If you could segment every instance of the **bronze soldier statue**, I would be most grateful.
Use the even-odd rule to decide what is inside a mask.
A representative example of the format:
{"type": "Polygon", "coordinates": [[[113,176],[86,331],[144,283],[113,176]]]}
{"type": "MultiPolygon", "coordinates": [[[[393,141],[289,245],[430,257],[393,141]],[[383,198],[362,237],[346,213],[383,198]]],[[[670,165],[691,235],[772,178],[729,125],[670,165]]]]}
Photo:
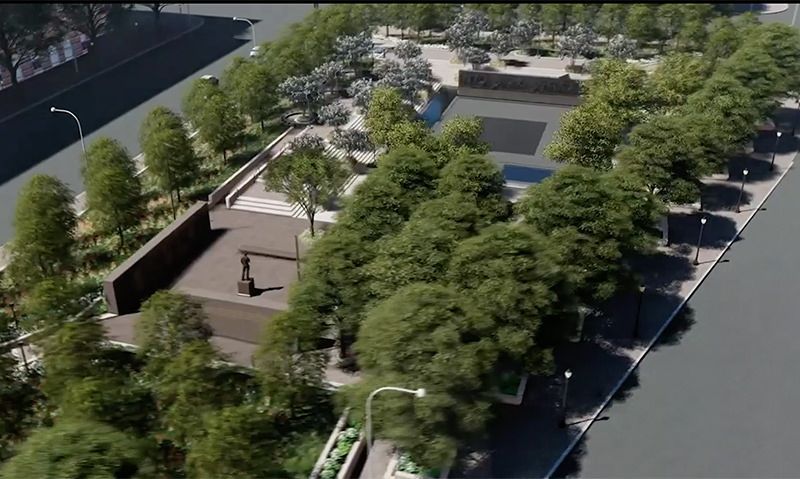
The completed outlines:
{"type": "Polygon", "coordinates": [[[245,252],[241,258],[242,270],[242,281],[249,280],[250,278],[250,259],[247,252],[245,252]]]}

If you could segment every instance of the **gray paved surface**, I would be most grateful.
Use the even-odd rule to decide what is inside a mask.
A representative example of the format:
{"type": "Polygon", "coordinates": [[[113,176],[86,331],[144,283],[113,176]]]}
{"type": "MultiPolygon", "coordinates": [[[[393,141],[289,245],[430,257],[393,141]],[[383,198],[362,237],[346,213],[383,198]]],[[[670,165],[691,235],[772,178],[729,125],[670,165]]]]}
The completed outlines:
{"type": "MultiPolygon", "coordinates": [[[[494,131],[494,136],[483,138],[493,146],[491,155],[501,166],[506,164],[528,166],[539,168],[555,169],[560,166],[546,158],[543,153],[544,149],[551,140],[554,133],[559,127],[561,115],[570,108],[554,105],[548,105],[509,101],[461,97],[456,97],[444,113],[443,121],[459,116],[481,116],[479,117],[539,122],[547,124],[542,131],[531,136],[517,135],[513,138],[502,138],[498,131],[494,131]],[[531,150],[531,154],[515,153],[511,151],[531,150]],[[511,141],[515,145],[499,145],[511,141]]],[[[528,128],[529,132],[537,128],[528,128]]],[[[441,124],[436,124],[437,131],[441,124]]],[[[486,131],[491,133],[490,128],[486,131]]]]}
{"type": "MultiPolygon", "coordinates": [[[[249,26],[243,22],[228,22],[226,17],[243,16],[260,21],[256,24],[257,40],[262,42],[273,38],[292,22],[299,20],[313,8],[311,4],[199,4],[191,6],[191,14],[221,17],[211,21],[220,27],[211,31],[211,36],[200,41],[192,41],[181,54],[180,51],[158,61],[158,69],[149,54],[70,91],[52,101],[56,106],[73,110],[82,119],[87,145],[100,136],[116,138],[134,155],[138,153],[138,132],[141,121],[154,106],[163,105],[179,111],[181,99],[189,84],[196,77],[206,73],[218,75],[228,66],[233,56],[246,56],[251,48],[249,26]],[[180,78],[171,78],[182,55],[189,55],[193,51],[216,47],[215,43],[230,42],[233,37],[236,43],[221,49],[205,66],[199,65],[180,78]],[[134,102],[130,100],[133,95],[141,99],[134,102]]],[[[17,193],[23,184],[35,173],[52,174],[67,182],[76,193],[82,191],[79,163],[80,145],[74,123],[64,115],[51,115],[46,104],[43,109],[37,108],[23,121],[16,118],[0,126],[0,143],[6,159],[0,162],[0,203],[0,244],[11,237],[11,222],[17,193]],[[19,120],[20,125],[10,125],[19,120]]],[[[178,12],[178,5],[166,7],[165,12],[178,12]]]]}
{"type": "Polygon", "coordinates": [[[729,262],[718,265],[688,305],[693,324],[678,344],[655,351],[647,357],[638,370],[638,386],[626,401],[613,405],[603,414],[610,419],[593,425],[577,452],[560,472],[564,474],[573,472],[582,477],[799,477],[800,461],[796,451],[800,435],[800,417],[794,411],[800,401],[800,386],[793,374],[800,348],[797,342],[800,326],[797,320],[800,300],[797,294],[797,272],[800,268],[800,258],[794,253],[795,239],[800,233],[796,204],[800,203],[800,176],[791,170],[784,181],[725,257],[729,262]]]}

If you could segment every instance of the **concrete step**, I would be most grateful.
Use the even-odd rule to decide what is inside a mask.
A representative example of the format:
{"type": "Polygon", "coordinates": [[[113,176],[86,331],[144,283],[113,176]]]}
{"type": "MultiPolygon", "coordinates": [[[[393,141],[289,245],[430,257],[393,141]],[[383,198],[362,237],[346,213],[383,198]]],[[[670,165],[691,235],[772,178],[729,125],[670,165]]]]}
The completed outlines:
{"type": "Polygon", "coordinates": [[[235,200],[235,204],[240,204],[250,206],[290,211],[293,209],[293,205],[284,201],[248,196],[241,196],[235,200]]]}
{"type": "Polygon", "coordinates": [[[231,210],[236,210],[245,211],[264,214],[269,214],[279,216],[295,217],[293,213],[289,211],[278,209],[273,209],[250,205],[244,204],[238,202],[231,206],[231,210]]]}

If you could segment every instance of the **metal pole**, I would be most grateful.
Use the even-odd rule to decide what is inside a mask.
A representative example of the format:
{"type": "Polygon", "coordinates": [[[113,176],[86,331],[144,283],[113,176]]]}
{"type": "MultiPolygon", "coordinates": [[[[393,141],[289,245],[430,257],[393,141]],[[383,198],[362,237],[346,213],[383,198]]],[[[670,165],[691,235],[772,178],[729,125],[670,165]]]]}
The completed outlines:
{"type": "Polygon", "coordinates": [[[67,114],[73,117],[77,124],[79,132],[81,143],[82,149],[85,156],[86,150],[84,138],[81,124],[78,118],[75,114],[70,111],[53,107],[50,108],[51,113],[59,112],[67,114]]]}
{"type": "Polygon", "coordinates": [[[558,425],[560,429],[566,427],[566,419],[567,413],[566,409],[567,403],[567,399],[569,380],[573,374],[569,369],[564,372],[564,384],[559,421],[558,425]]]}
{"type": "Polygon", "coordinates": [[[387,386],[385,387],[381,387],[371,392],[366,401],[366,419],[365,423],[366,433],[366,441],[367,458],[366,458],[368,469],[368,477],[373,478],[371,467],[369,460],[371,452],[372,432],[371,405],[373,397],[383,391],[394,391],[412,394],[419,398],[426,396],[426,390],[422,388],[415,390],[397,387],[387,386]]]}
{"type": "Polygon", "coordinates": [[[645,286],[638,286],[639,293],[637,309],[634,326],[633,337],[637,340],[639,337],[639,330],[641,313],[644,295],[646,290],[645,286]]]}
{"type": "Polygon", "coordinates": [[[250,25],[252,34],[253,48],[257,47],[255,28],[253,22],[246,18],[238,17],[233,17],[234,22],[235,21],[242,21],[246,22],[250,25]]]}
{"type": "Polygon", "coordinates": [[[744,188],[747,176],[749,172],[746,168],[744,171],[743,169],[742,181],[740,191],[740,193],[737,200],[736,212],[739,213],[741,212],[741,201],[743,196],[744,188]]]}
{"type": "Polygon", "coordinates": [[[700,251],[703,232],[704,226],[706,223],[707,219],[704,217],[705,218],[701,218],[700,223],[701,223],[695,257],[693,263],[695,266],[699,265],[699,253],[700,251]]]}
{"type": "Polygon", "coordinates": [[[772,171],[774,170],[774,163],[778,145],[778,143],[782,134],[782,132],[777,132],[776,135],[776,139],[774,145],[771,161],[769,170],[772,171]]]}
{"type": "Polygon", "coordinates": [[[296,260],[297,278],[299,282],[301,274],[300,269],[300,259],[299,240],[298,235],[294,235],[295,250],[296,256],[296,260]]]}
{"type": "MultiPolygon", "coordinates": [[[[29,369],[27,360],[26,355],[24,349],[24,343],[19,344],[19,348],[23,362],[24,370],[25,368],[26,375],[29,374],[29,369]]],[[[15,307],[14,303],[8,303],[9,307],[11,311],[13,320],[18,334],[20,330],[18,318],[16,314],[15,307]]]]}
{"type": "Polygon", "coordinates": [[[798,14],[798,7],[800,7],[800,4],[796,3],[792,19],[792,25],[794,28],[798,14]]]}

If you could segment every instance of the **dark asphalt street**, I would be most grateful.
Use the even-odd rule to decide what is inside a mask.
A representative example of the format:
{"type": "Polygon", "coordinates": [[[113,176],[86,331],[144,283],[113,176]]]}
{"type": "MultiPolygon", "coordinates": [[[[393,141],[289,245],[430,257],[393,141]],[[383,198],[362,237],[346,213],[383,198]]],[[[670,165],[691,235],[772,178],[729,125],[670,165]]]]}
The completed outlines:
{"type": "MultiPolygon", "coordinates": [[[[179,112],[182,97],[192,79],[207,73],[219,76],[234,56],[246,56],[252,46],[247,23],[231,21],[231,16],[242,16],[255,20],[258,43],[272,39],[291,23],[300,19],[313,8],[310,4],[200,4],[191,6],[191,14],[209,16],[202,28],[150,53],[144,55],[68,91],[44,105],[31,109],[0,125],[0,220],[0,244],[10,239],[13,212],[17,194],[22,185],[35,173],[52,174],[67,182],[76,194],[83,190],[80,174],[80,144],[75,123],[65,115],[54,115],[49,112],[49,104],[73,111],[81,120],[87,145],[102,135],[117,139],[134,155],[138,154],[138,131],[142,120],[151,109],[161,104],[179,112]]],[[[163,11],[177,13],[179,6],[173,5],[163,11]]]]}
{"type": "Polygon", "coordinates": [[[797,477],[800,472],[800,458],[795,451],[800,438],[800,417],[792,412],[800,401],[800,386],[792,372],[800,356],[797,283],[800,257],[792,253],[800,228],[796,205],[800,203],[800,176],[792,170],[758,214],[687,305],[683,336],[673,345],[656,347],[643,361],[624,400],[616,402],[601,415],[609,419],[595,423],[556,476],[599,477],[797,477]]]}

